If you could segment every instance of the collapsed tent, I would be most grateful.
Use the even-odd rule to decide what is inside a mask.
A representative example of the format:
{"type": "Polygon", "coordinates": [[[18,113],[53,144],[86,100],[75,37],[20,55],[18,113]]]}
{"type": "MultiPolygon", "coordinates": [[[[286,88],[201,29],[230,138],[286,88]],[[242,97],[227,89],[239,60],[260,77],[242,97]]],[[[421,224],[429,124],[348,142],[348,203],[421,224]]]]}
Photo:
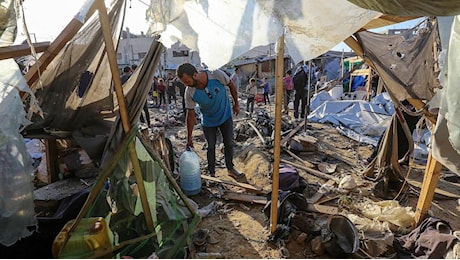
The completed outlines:
{"type": "MultiPolygon", "coordinates": [[[[93,257],[123,255],[146,257],[153,255],[167,258],[185,256],[181,250],[199,218],[170,174],[169,169],[162,162],[163,158],[150,148],[151,144],[144,142],[134,135],[138,132],[136,125],[148,92],[162,49],[161,43],[155,42],[134,74],[122,89],[117,87],[116,60],[110,50],[115,47],[110,45],[117,42],[120,35],[124,11],[124,0],[116,0],[109,9],[109,13],[104,16],[105,6],[102,1],[89,1],[72,22],[84,24],[86,15],[98,8],[99,18],[92,14],[92,19],[54,58],[38,76],[38,81],[31,80],[35,95],[27,92],[24,99],[36,96],[43,115],[33,115],[33,122],[23,131],[24,135],[37,138],[74,138],[101,167],[98,179],[76,219],[68,222],[63,228],[53,244],[54,257],[93,257]],[[115,80],[115,94],[113,89],[115,80]]],[[[6,245],[14,244],[20,238],[32,234],[25,228],[35,224],[32,188],[22,198],[31,197],[26,200],[17,200],[16,193],[4,194],[5,201],[12,196],[17,203],[10,203],[10,207],[16,205],[27,206],[21,210],[14,208],[23,218],[14,220],[15,225],[2,225],[3,234],[11,234],[0,242],[6,245]]],[[[21,169],[29,172],[31,163],[18,160],[21,156],[10,150],[11,146],[1,146],[9,154],[17,156],[13,159],[23,163],[21,169]]],[[[26,189],[33,183],[13,176],[26,189]]],[[[6,180],[3,185],[8,185],[19,192],[24,191],[6,180]]],[[[0,223],[11,222],[9,217],[2,214],[0,223]]],[[[8,102],[2,102],[0,111],[7,111],[8,102]]],[[[10,115],[21,120],[21,112],[10,115]]],[[[15,149],[25,156],[28,155],[24,149],[15,149]]],[[[44,64],[36,63],[32,70],[44,64]]],[[[34,104],[29,104],[27,109],[34,109],[34,104]]],[[[1,211],[10,214],[10,210],[4,211],[3,202],[1,211]]],[[[31,173],[23,172],[26,176],[31,177],[31,173]]],[[[16,175],[18,171],[7,171],[16,175]]],[[[26,74],[28,80],[34,78],[26,74]]],[[[10,84],[17,84],[10,79],[10,84]]]]}
{"type": "MultiPolygon", "coordinates": [[[[30,121],[34,122],[24,130],[24,135],[58,135],[58,137],[65,137],[72,136],[87,152],[93,160],[99,161],[102,155],[107,138],[107,134],[113,126],[118,110],[112,84],[112,74],[108,65],[108,59],[103,42],[102,28],[97,16],[93,15],[88,23],[65,47],[51,62],[45,70],[41,72],[40,79],[34,82],[31,86],[34,91],[43,115],[35,114],[30,121]],[[88,78],[85,83],[84,77],[88,78]]],[[[111,27],[114,31],[112,37],[116,44],[121,33],[122,20],[120,18],[124,12],[123,1],[116,1],[109,13],[111,27]]],[[[81,13],[76,16],[86,15],[81,13]]]]}
{"type": "MultiPolygon", "coordinates": [[[[388,126],[391,117],[394,112],[393,104],[387,93],[382,93],[370,102],[362,100],[329,100],[316,107],[311,107],[312,111],[307,118],[310,122],[326,123],[330,123],[337,126],[338,130],[350,138],[363,143],[367,143],[372,145],[377,146],[378,140],[388,126]]],[[[321,92],[313,97],[312,104],[315,104],[317,99],[322,95],[327,94],[327,92],[321,92]]]]}
{"type": "Polygon", "coordinates": [[[199,214],[194,214],[187,201],[176,192],[177,188],[175,181],[169,174],[167,168],[158,155],[138,136],[134,136],[138,130],[134,128],[108,162],[106,167],[100,174],[85,204],[76,219],[68,222],[57,236],[53,244],[53,256],[61,258],[92,258],[122,256],[128,256],[136,258],[146,258],[150,256],[157,256],[161,258],[177,258],[186,256],[185,252],[180,250],[184,246],[199,218],[199,214]],[[146,211],[142,204],[139,193],[143,191],[135,174],[131,174],[133,166],[130,160],[128,146],[131,142],[136,142],[136,148],[142,173],[142,180],[148,199],[150,211],[146,211]],[[150,230],[146,218],[152,218],[155,229],[150,230]]]}
{"type": "Polygon", "coordinates": [[[387,89],[400,101],[411,98],[414,99],[431,100],[435,92],[440,86],[437,77],[440,71],[435,71],[436,58],[438,49],[435,44],[439,45],[439,35],[435,18],[426,21],[426,27],[419,26],[416,32],[410,30],[394,35],[381,34],[365,31],[357,33],[356,36],[363,48],[365,55],[369,59],[368,63],[372,64],[384,82],[387,89]]]}
{"type": "MultiPolygon", "coordinates": [[[[323,50],[322,48],[318,48],[317,50],[308,50],[312,52],[308,54],[313,56],[317,54],[323,50]]],[[[216,66],[222,62],[222,60],[217,60],[219,61],[209,63],[210,67],[212,67],[216,66]]],[[[228,52],[224,51],[224,53],[228,53],[237,54],[237,51],[233,52],[234,51],[230,51],[228,52]]],[[[326,29],[328,28],[320,28],[320,30],[324,31],[329,33],[330,32],[326,29]]],[[[216,51],[215,48],[214,50],[210,50],[213,55],[218,56],[220,55],[215,55],[216,51]]],[[[210,6],[205,6],[206,11],[207,13],[207,8],[212,7],[213,4],[211,2],[210,6]]],[[[214,46],[211,44],[205,44],[206,47],[210,49],[209,46],[214,46]]],[[[140,100],[146,100],[141,97],[142,95],[140,93],[139,99],[140,100]]],[[[344,30],[344,35],[349,32],[348,30],[344,30]]],[[[141,71],[139,70],[137,75],[142,75],[141,71]]],[[[215,14],[214,9],[211,8],[212,12],[211,13],[215,14]]],[[[131,215],[132,213],[133,212],[128,210],[124,212],[129,212],[131,215]]],[[[309,27],[307,26],[305,26],[309,23],[302,24],[307,28],[309,27]]],[[[103,161],[108,163],[110,161],[108,160],[103,160],[103,161]]],[[[59,133],[52,129],[50,130],[55,132],[53,133],[59,133]]],[[[126,180],[124,179],[123,178],[121,182],[125,182],[126,180]]],[[[293,27],[292,26],[291,31],[295,31],[292,29],[296,29],[293,27]]],[[[251,41],[241,41],[245,43],[249,42],[251,41]]],[[[319,11],[316,9],[312,9],[316,12],[319,11]]],[[[203,43],[198,43],[197,46],[201,45],[203,43]]],[[[76,75],[84,75],[82,74],[76,73],[76,75]]],[[[94,155],[98,155],[100,153],[94,153],[94,155]]],[[[124,208],[130,208],[130,206],[129,205],[124,208]]],[[[235,41],[229,41],[232,43],[237,42],[235,41]]],[[[221,56],[225,56],[222,58],[228,58],[224,55],[221,56]]],[[[146,69],[144,69],[143,71],[145,74],[146,69]]],[[[337,21],[334,21],[334,25],[335,25],[337,21]]],[[[311,46],[315,44],[311,44],[307,46],[311,46]]],[[[83,73],[86,71],[78,71],[83,73]]],[[[135,82],[133,81],[138,81],[134,79],[131,81],[135,82]]],[[[83,91],[78,93],[80,93],[80,94],[85,92],[83,91]]],[[[65,127],[66,128],[68,128],[67,124],[65,127]]],[[[357,24],[353,24],[354,27],[357,24]]],[[[241,36],[238,34],[233,34],[236,35],[241,36]]],[[[216,36],[214,36],[213,38],[214,40],[216,36]]],[[[78,81],[74,81],[75,84],[78,81]]],[[[63,100],[67,100],[65,97],[63,100]]],[[[140,104],[143,104],[143,102],[140,102],[140,104]]],[[[137,110],[137,113],[139,113],[139,110],[137,110]]],[[[86,125],[82,125],[84,126],[82,127],[86,127],[86,125]]],[[[117,130],[113,130],[113,134],[115,131],[117,130]]],[[[328,46],[329,43],[325,45],[328,46]]],[[[218,51],[222,52],[222,50],[220,50],[218,51]]],[[[133,118],[138,118],[134,116],[133,118]]],[[[79,126],[81,130],[81,128],[82,126],[79,126]]],[[[125,190],[129,191],[129,189],[127,189],[125,190]]],[[[129,237],[128,240],[124,240],[127,241],[129,241],[129,237]]],[[[138,92],[141,93],[142,93],[142,91],[138,92]]],[[[114,147],[117,147],[115,144],[114,147]]],[[[198,20],[196,21],[200,21],[202,20],[198,20]]],[[[269,35],[268,33],[265,35],[269,35]]],[[[295,52],[294,50],[294,54],[295,56],[295,52]]],[[[79,88],[79,90],[83,90],[81,89],[79,88]]],[[[136,120],[134,119],[130,118],[133,120],[136,120]]],[[[120,132],[122,131],[118,131],[116,132],[120,132]]],[[[110,144],[111,145],[112,145],[111,141],[110,144]]],[[[116,181],[118,180],[114,180],[112,181],[116,181]]],[[[133,184],[131,183],[127,182],[130,184],[133,184]]],[[[362,21],[358,22],[361,23],[362,21]]],[[[208,38],[212,38],[213,37],[210,37],[208,38]]],[[[139,104],[136,105],[140,106],[139,104]]],[[[135,110],[137,109],[132,108],[135,110]]],[[[334,8],[332,9],[337,9],[335,8],[334,8]]],[[[202,15],[202,14],[203,13],[199,14],[202,15]]],[[[354,14],[352,15],[357,15],[355,14],[354,14]]],[[[274,29],[272,28],[271,28],[269,29],[274,29]]],[[[334,35],[333,32],[332,35],[334,35]]],[[[223,38],[221,39],[226,39],[224,38],[223,38]]],[[[224,41],[222,42],[227,42],[225,41],[224,41]]],[[[334,45],[336,43],[335,41],[334,45]]],[[[205,53],[204,50],[203,53],[205,53]]],[[[308,56],[306,57],[311,57],[309,56],[308,56]]],[[[68,122],[73,122],[71,121],[70,121],[68,122]]],[[[110,129],[115,129],[113,128],[112,128],[110,129]]],[[[163,12],[162,15],[164,14],[163,12]]],[[[210,57],[209,55],[208,58],[210,57]]],[[[147,65],[146,68],[148,67],[147,65]]]]}

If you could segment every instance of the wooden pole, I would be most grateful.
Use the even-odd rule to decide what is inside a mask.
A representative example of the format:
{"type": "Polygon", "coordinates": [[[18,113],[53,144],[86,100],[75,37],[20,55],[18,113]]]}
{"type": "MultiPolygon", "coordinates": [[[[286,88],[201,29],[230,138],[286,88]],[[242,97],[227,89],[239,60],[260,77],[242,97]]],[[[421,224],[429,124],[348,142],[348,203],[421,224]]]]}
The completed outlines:
{"type": "MultiPolygon", "coordinates": [[[[0,60],[22,56],[28,55],[31,54],[31,47],[27,44],[22,44],[20,45],[6,46],[0,47],[0,60]]],[[[34,43],[32,44],[34,48],[37,53],[42,52],[49,48],[50,44],[50,42],[46,41],[48,42],[42,42],[34,43]]]]}
{"type": "MultiPolygon", "coordinates": [[[[131,128],[129,120],[129,116],[125,98],[124,95],[117,62],[117,57],[112,37],[109,18],[107,12],[104,0],[97,0],[97,3],[99,14],[108,60],[112,74],[112,78],[119,106],[119,110],[123,128],[125,133],[129,133],[131,128]]],[[[131,160],[133,167],[140,198],[141,202],[143,208],[147,226],[150,232],[154,232],[154,226],[150,208],[146,195],[146,193],[139,162],[135,148],[135,142],[130,142],[128,147],[131,160]]]]}
{"type": "Polygon", "coordinates": [[[415,213],[415,217],[416,226],[418,226],[425,216],[430,208],[434,196],[435,190],[437,186],[442,165],[432,157],[431,151],[430,151],[425,171],[425,173],[419,198],[417,204],[415,213]]]}
{"type": "Polygon", "coordinates": [[[304,131],[306,131],[307,127],[307,123],[308,123],[307,119],[308,115],[310,112],[310,102],[311,88],[311,84],[312,78],[311,80],[312,73],[311,68],[312,70],[312,63],[310,59],[308,62],[308,72],[307,91],[306,104],[304,118],[305,123],[304,127],[304,131]]]}
{"type": "Polygon", "coordinates": [[[284,32],[278,41],[278,51],[276,61],[276,66],[275,73],[276,77],[275,102],[275,108],[274,151],[274,160],[273,167],[272,184],[271,207],[271,224],[270,229],[272,234],[274,233],[277,227],[278,205],[279,176],[280,155],[281,149],[280,145],[281,141],[281,113],[283,98],[283,81],[284,59],[284,32]]]}

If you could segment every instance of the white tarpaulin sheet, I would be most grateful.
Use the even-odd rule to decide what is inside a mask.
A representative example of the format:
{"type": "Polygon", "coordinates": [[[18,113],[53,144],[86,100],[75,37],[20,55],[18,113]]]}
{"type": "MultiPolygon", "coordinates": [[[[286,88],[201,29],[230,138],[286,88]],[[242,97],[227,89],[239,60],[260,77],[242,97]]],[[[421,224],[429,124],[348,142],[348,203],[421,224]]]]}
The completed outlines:
{"type": "MultiPolygon", "coordinates": [[[[387,128],[392,116],[394,112],[394,107],[392,102],[387,93],[382,93],[374,98],[371,102],[360,100],[342,100],[328,101],[324,102],[311,112],[307,118],[309,122],[324,123],[330,123],[338,127],[339,131],[350,138],[358,141],[376,146],[380,137],[387,128]]],[[[323,95],[315,95],[312,100],[313,105],[315,102],[315,98],[323,95]]]]}
{"type": "Polygon", "coordinates": [[[26,113],[18,91],[30,91],[24,78],[20,71],[18,66],[13,59],[0,60],[0,117],[2,121],[0,125],[0,230],[0,244],[7,246],[11,246],[19,239],[29,236],[33,232],[27,228],[36,226],[37,222],[35,216],[33,190],[33,170],[31,157],[27,152],[23,137],[20,134],[18,130],[30,123],[26,118],[26,113]]]}
{"type": "Polygon", "coordinates": [[[441,78],[441,83],[445,88],[440,92],[441,98],[441,102],[436,126],[434,133],[432,147],[432,154],[435,159],[455,173],[460,174],[460,102],[460,91],[459,87],[460,79],[460,16],[456,16],[453,21],[447,58],[447,63],[443,69],[445,73],[440,74],[448,76],[445,78],[441,78]]]}
{"type": "Polygon", "coordinates": [[[211,69],[219,68],[252,48],[276,42],[285,30],[285,48],[296,64],[302,60],[309,60],[318,56],[331,49],[373,19],[379,17],[380,13],[361,8],[344,0],[330,0],[326,1],[308,0],[299,1],[295,0],[282,1],[274,0],[210,0],[206,1],[180,0],[152,0],[146,15],[152,20],[148,34],[161,34],[160,40],[167,48],[178,40],[193,50],[199,51],[201,60],[211,69]]]}

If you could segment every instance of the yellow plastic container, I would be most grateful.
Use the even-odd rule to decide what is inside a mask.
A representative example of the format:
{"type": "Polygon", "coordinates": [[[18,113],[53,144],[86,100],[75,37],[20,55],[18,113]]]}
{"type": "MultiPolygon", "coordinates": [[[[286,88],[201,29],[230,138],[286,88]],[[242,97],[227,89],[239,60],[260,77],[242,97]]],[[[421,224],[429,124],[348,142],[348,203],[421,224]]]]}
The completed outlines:
{"type": "MultiPolygon", "coordinates": [[[[81,220],[81,221],[72,233],[69,232],[75,220],[70,220],[62,229],[55,239],[52,246],[52,253],[55,258],[85,258],[93,256],[98,250],[98,254],[105,252],[103,251],[111,252],[112,242],[109,235],[109,230],[106,221],[100,217],[96,217],[92,218],[86,218],[81,220]]],[[[98,257],[112,257],[107,255],[101,255],[98,257]]]]}

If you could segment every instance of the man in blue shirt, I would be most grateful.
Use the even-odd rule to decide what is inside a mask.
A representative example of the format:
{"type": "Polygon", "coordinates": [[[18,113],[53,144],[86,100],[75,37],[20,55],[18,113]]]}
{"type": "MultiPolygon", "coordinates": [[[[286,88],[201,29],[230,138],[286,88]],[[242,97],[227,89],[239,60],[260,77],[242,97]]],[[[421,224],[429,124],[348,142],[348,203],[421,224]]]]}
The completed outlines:
{"type": "Polygon", "coordinates": [[[186,120],[187,128],[187,147],[193,147],[192,134],[196,120],[194,107],[197,103],[202,114],[201,121],[208,148],[207,149],[208,171],[211,176],[215,176],[215,151],[217,132],[219,129],[223,137],[225,161],[227,170],[229,175],[235,178],[239,178],[245,176],[234,168],[233,161],[233,127],[232,110],[226,90],[226,86],[228,86],[233,100],[233,114],[239,115],[239,106],[236,86],[232,80],[222,70],[208,71],[207,70],[198,72],[196,68],[190,63],[182,63],[177,70],[177,77],[187,86],[185,90],[185,103],[187,110],[186,120]]]}

